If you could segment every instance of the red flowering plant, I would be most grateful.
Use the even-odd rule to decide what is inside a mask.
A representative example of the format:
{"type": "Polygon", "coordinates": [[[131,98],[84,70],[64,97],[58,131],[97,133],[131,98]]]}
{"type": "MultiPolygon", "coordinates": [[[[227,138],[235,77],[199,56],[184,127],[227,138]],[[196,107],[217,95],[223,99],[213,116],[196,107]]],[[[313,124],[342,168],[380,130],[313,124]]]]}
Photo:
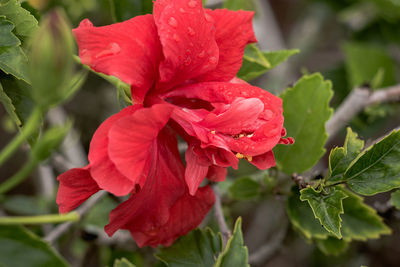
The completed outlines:
{"type": "Polygon", "coordinates": [[[94,71],[117,77],[131,87],[132,105],[107,119],[95,132],[90,145],[88,166],[67,171],[58,177],[60,184],[57,197],[60,212],[65,213],[74,209],[99,190],[105,190],[116,196],[130,195],[128,199],[111,212],[109,224],[104,229],[111,236],[119,229],[128,229],[139,246],[169,246],[180,236],[185,234],[199,225],[215,201],[214,193],[208,184],[200,188],[205,178],[213,182],[225,181],[228,167],[238,168],[239,159],[245,159],[260,169],[267,169],[275,165],[272,149],[278,144],[294,143],[292,138],[283,138],[286,134],[283,125],[282,103],[281,99],[262,89],[250,85],[235,77],[241,66],[245,45],[256,42],[252,27],[253,12],[203,9],[202,0],[158,0],[154,3],[153,15],[139,16],[124,22],[102,27],[94,27],[87,18],[73,31],[79,47],[79,55],[83,64],[89,65],[94,71]],[[178,149],[177,134],[189,145],[185,155],[185,166],[181,160],[178,149]]]}
{"type": "MultiPolygon", "coordinates": [[[[376,109],[394,110],[400,95],[400,87],[393,72],[394,68],[385,46],[376,47],[366,41],[358,42],[365,29],[335,30],[335,39],[344,40],[337,32],[346,32],[346,38],[358,36],[341,46],[344,54],[336,63],[347,68],[325,65],[336,82],[334,87],[318,73],[304,75],[283,91],[284,84],[293,82],[296,66],[313,66],[318,59],[313,51],[299,59],[293,68],[282,68],[266,76],[279,97],[247,83],[274,68],[299,50],[262,51],[257,46],[252,26],[253,12],[203,9],[204,0],[155,0],[153,13],[124,20],[138,14],[151,13],[151,0],[113,0],[89,10],[82,1],[30,1],[0,0],[0,144],[0,266],[69,266],[59,254],[70,255],[75,265],[130,266],[190,266],[237,267],[269,264],[271,254],[282,254],[272,262],[288,262],[284,251],[300,242],[292,235],[288,244],[285,236],[288,220],[295,230],[325,254],[337,255],[344,252],[352,241],[367,241],[393,232],[389,225],[396,225],[396,209],[400,209],[400,133],[397,112],[388,112],[386,121],[375,121],[376,109]],[[116,86],[119,104],[124,100],[124,108],[103,122],[95,132],[90,144],[87,165],[80,142],[61,142],[73,127],[60,105],[66,103],[85,81],[87,70],[77,71],[74,65],[75,43],[79,46],[79,58],[85,67],[116,86]],[[76,23],[84,12],[122,23],[96,28],[86,19],[73,31],[69,25],[69,18],[76,23]],[[54,171],[65,170],[69,166],[79,166],[60,175],[57,202],[61,214],[53,214],[54,171]],[[344,133],[344,125],[355,123],[360,134],[378,138],[367,148],[356,132],[349,127],[344,142],[336,143],[344,133]],[[138,252],[126,243],[127,239],[143,246],[159,247],[138,252]],[[112,239],[102,238],[99,224],[109,236],[124,228],[112,239]],[[385,203],[369,206],[363,198],[373,196],[367,202],[384,199],[385,203]],[[334,113],[330,105],[334,91],[338,93],[333,102],[339,106],[334,113]],[[78,221],[77,228],[64,239],[68,229],[78,221]],[[217,229],[196,229],[201,223],[217,229]],[[239,169],[239,162],[245,168],[227,173],[227,168],[239,169]],[[239,214],[244,215],[243,236],[239,214]],[[393,127],[397,128],[384,136],[380,135],[393,127]],[[51,159],[51,153],[57,149],[60,153],[51,159]],[[149,257],[154,251],[159,262],[149,257]],[[50,227],[38,227],[31,224],[46,224],[50,227]],[[214,216],[206,216],[213,206],[214,216]],[[373,125],[387,125],[375,130],[373,125]],[[101,221],[109,216],[109,223],[101,221]]],[[[266,36],[267,14],[276,13],[279,22],[283,6],[252,5],[253,0],[208,1],[209,6],[222,5],[229,9],[257,9],[257,29],[266,36]]],[[[362,248],[365,265],[376,260],[367,255],[386,255],[385,247],[353,242],[352,251],[362,248]]],[[[99,90],[95,97],[74,99],[88,104],[90,110],[71,110],[74,114],[97,117],[102,105],[92,106],[88,101],[103,101],[99,90]]],[[[313,254],[324,261],[314,249],[301,256],[303,265],[314,261],[313,254]]],[[[373,18],[384,26],[388,23],[381,13],[373,18]]],[[[332,38],[309,38],[311,42],[331,42],[332,38]]],[[[302,19],[296,25],[308,25],[308,16],[296,16],[302,19]]],[[[294,39],[290,30],[282,33],[285,38],[294,39]]],[[[98,83],[86,83],[88,93],[98,83]]],[[[259,46],[269,46],[267,37],[259,46]]],[[[349,260],[347,256],[342,258],[340,266],[349,260]]],[[[319,55],[329,58],[330,50],[319,55]]],[[[80,127],[84,138],[88,131],[80,127]]]]}

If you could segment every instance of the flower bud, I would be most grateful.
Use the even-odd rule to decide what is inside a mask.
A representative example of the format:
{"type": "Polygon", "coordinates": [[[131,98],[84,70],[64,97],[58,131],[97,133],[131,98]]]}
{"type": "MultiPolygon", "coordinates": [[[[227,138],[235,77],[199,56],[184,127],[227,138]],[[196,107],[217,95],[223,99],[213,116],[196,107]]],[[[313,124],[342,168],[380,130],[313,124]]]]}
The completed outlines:
{"type": "Polygon", "coordinates": [[[74,43],[70,27],[64,14],[61,10],[56,10],[50,12],[42,21],[41,25],[31,40],[30,55],[30,77],[32,88],[32,96],[34,100],[42,109],[46,109],[59,103],[67,97],[71,81],[74,76],[74,64],[73,59],[74,43]]]}

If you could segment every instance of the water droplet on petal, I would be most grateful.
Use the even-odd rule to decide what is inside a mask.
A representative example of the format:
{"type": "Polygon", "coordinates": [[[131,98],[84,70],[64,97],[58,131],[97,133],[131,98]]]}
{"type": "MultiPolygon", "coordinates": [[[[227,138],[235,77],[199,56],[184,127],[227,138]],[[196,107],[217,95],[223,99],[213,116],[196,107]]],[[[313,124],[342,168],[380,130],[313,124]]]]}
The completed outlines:
{"type": "Polygon", "coordinates": [[[193,28],[189,27],[188,28],[188,33],[190,36],[194,36],[196,34],[193,28]]]}
{"type": "Polygon", "coordinates": [[[206,13],[205,14],[205,18],[207,22],[213,22],[213,18],[211,17],[212,16],[206,13]]]}
{"type": "Polygon", "coordinates": [[[214,64],[217,63],[217,58],[213,56],[209,58],[209,62],[210,64],[214,64]]]}
{"type": "Polygon", "coordinates": [[[182,8],[181,8],[178,10],[182,13],[186,13],[186,10],[182,8]]]}
{"type": "Polygon", "coordinates": [[[189,7],[194,8],[197,6],[197,1],[195,0],[189,0],[188,5],[189,7]]]}
{"type": "Polygon", "coordinates": [[[204,58],[205,56],[205,51],[203,51],[199,53],[198,56],[200,58],[204,58]]]}
{"type": "Polygon", "coordinates": [[[176,42],[180,42],[180,39],[178,35],[176,33],[175,35],[174,33],[173,38],[176,42]]]}
{"type": "Polygon", "coordinates": [[[173,17],[170,17],[169,22],[168,20],[169,25],[175,28],[177,28],[178,24],[177,20],[173,17]]]}
{"type": "Polygon", "coordinates": [[[105,56],[109,56],[114,55],[120,52],[121,50],[120,46],[117,43],[113,42],[114,43],[110,43],[107,48],[101,51],[97,54],[96,54],[95,58],[97,58],[105,56]]]}
{"type": "Polygon", "coordinates": [[[187,66],[191,64],[191,59],[189,56],[185,59],[184,64],[186,66],[187,66]]]}
{"type": "MultiPolygon", "coordinates": [[[[273,112],[267,109],[263,111],[259,116],[261,118],[265,120],[270,120],[273,116],[273,112]]],[[[282,136],[284,136],[283,134],[282,136]]]]}

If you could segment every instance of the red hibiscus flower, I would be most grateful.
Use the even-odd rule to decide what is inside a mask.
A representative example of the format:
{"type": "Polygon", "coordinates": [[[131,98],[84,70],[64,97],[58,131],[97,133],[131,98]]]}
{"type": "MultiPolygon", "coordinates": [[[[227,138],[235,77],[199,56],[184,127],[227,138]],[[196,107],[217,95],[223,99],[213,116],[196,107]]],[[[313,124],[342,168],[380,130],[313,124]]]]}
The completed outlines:
{"type": "Polygon", "coordinates": [[[239,158],[244,158],[262,170],[275,165],[272,148],[279,143],[293,143],[291,138],[284,139],[283,121],[281,100],[268,92],[239,80],[235,76],[241,65],[245,45],[256,41],[252,28],[253,12],[203,9],[201,0],[157,0],[154,4],[153,15],[139,16],[124,22],[102,27],[94,27],[89,20],[84,20],[74,32],[77,41],[82,62],[98,72],[116,76],[130,85],[133,104],[106,120],[97,130],[90,145],[88,166],[71,170],[59,176],[60,185],[57,198],[60,212],[67,212],[75,208],[99,190],[105,190],[117,196],[131,195],[128,199],[110,213],[110,223],[104,228],[110,236],[119,229],[128,229],[139,246],[169,245],[180,236],[197,227],[214,203],[214,194],[209,186],[198,187],[206,177],[212,181],[224,181],[226,174],[226,168],[230,166],[237,168],[239,158]],[[185,157],[187,165],[182,164],[177,147],[177,133],[189,144],[185,157]]]}

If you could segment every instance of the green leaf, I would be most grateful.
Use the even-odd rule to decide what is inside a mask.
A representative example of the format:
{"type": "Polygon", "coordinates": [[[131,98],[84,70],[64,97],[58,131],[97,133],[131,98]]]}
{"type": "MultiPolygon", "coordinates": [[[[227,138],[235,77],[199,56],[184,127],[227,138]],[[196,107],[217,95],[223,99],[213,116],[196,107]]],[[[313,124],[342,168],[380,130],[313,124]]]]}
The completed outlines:
{"type": "Polygon", "coordinates": [[[291,56],[300,52],[296,49],[290,50],[281,50],[266,52],[260,51],[256,45],[252,44],[247,46],[244,53],[242,66],[237,75],[240,78],[247,81],[254,79],[272,69],[279,65],[281,63],[285,61],[291,56]]]}
{"type": "Polygon", "coordinates": [[[243,267],[249,267],[248,260],[248,249],[244,244],[241,227],[241,218],[239,217],[236,222],[235,225],[232,237],[228,241],[224,251],[219,255],[217,261],[213,267],[230,267],[234,266],[243,267]]]}
{"type": "Polygon", "coordinates": [[[293,186],[292,192],[287,201],[286,209],[290,220],[295,229],[299,231],[308,239],[315,238],[322,239],[326,239],[331,234],[323,228],[319,222],[315,217],[312,210],[308,204],[300,200],[300,194],[297,188],[293,186]]]}
{"type": "Polygon", "coordinates": [[[400,6],[397,1],[391,0],[368,0],[375,4],[375,8],[380,12],[381,17],[391,22],[396,22],[399,20],[400,16],[400,6]]]}
{"type": "Polygon", "coordinates": [[[351,87],[355,87],[360,86],[366,83],[373,83],[373,89],[380,87],[384,87],[392,85],[396,83],[395,72],[394,73],[395,66],[393,61],[383,47],[378,47],[362,43],[346,43],[343,47],[345,55],[345,61],[348,75],[351,87]],[[377,83],[377,76],[382,75],[383,71],[383,78],[380,79],[381,83],[377,83]]]}
{"type": "Polygon", "coordinates": [[[70,130],[72,126],[72,122],[70,121],[65,124],[66,125],[60,126],[56,126],[49,129],[38,139],[36,143],[32,149],[32,155],[38,160],[42,161],[49,157],[55,148],[56,150],[70,130]]]}
{"type": "Polygon", "coordinates": [[[17,215],[41,215],[46,213],[46,209],[44,205],[39,200],[39,199],[32,196],[20,195],[10,195],[12,196],[7,196],[7,198],[2,203],[2,205],[4,209],[17,215]]]}
{"type": "Polygon", "coordinates": [[[112,9],[113,17],[116,22],[121,22],[129,19],[136,16],[153,13],[152,12],[152,1],[148,0],[112,0],[110,1],[112,9]]]}
{"type": "Polygon", "coordinates": [[[332,188],[329,193],[325,194],[317,191],[311,187],[300,190],[300,201],[308,201],[309,204],[314,214],[315,218],[317,218],[327,231],[333,233],[336,237],[341,238],[341,234],[340,230],[341,226],[341,221],[340,214],[343,214],[343,209],[342,200],[346,198],[347,196],[343,191],[332,188]]]}
{"type": "Polygon", "coordinates": [[[19,47],[0,47],[0,69],[6,73],[6,74],[10,74],[14,76],[19,79],[29,83],[29,77],[27,71],[28,58],[22,48],[18,46],[19,47]]]}
{"type": "Polygon", "coordinates": [[[170,267],[199,267],[201,266],[206,267],[213,266],[216,260],[217,256],[222,250],[222,240],[220,234],[216,235],[211,229],[208,228],[204,231],[197,229],[182,237],[171,246],[167,248],[163,248],[155,255],[158,258],[170,267]]]}
{"type": "Polygon", "coordinates": [[[232,10],[254,10],[254,4],[252,0],[226,0],[224,3],[223,7],[232,10]]]}
{"type": "Polygon", "coordinates": [[[326,239],[317,239],[316,242],[317,247],[325,254],[328,255],[338,255],[344,252],[348,248],[348,244],[346,241],[338,239],[334,237],[329,237],[326,239]]]}
{"type": "Polygon", "coordinates": [[[0,227],[0,266],[25,267],[29,265],[31,267],[65,267],[69,265],[60,257],[56,251],[31,232],[20,226],[10,226],[4,225],[0,227]]]}
{"type": "Polygon", "coordinates": [[[303,76],[295,85],[293,88],[289,88],[282,94],[284,115],[285,120],[284,125],[287,131],[288,135],[295,139],[295,144],[285,146],[281,145],[277,146],[274,150],[278,167],[284,172],[290,175],[294,173],[301,173],[313,167],[324,154],[325,152],[324,146],[327,139],[327,134],[325,129],[325,125],[332,113],[332,109],[328,106],[333,94],[330,81],[324,81],[322,75],[316,74],[303,76]]]}
{"type": "Polygon", "coordinates": [[[123,259],[116,259],[114,263],[113,267],[135,267],[135,265],[130,262],[125,258],[121,258],[123,259]]]}
{"type": "Polygon", "coordinates": [[[333,182],[338,181],[342,179],[344,174],[352,161],[358,156],[364,146],[364,141],[359,139],[357,133],[352,132],[351,128],[347,128],[347,135],[345,140],[344,147],[337,147],[331,150],[329,158],[329,172],[328,177],[329,181],[333,182]]]}
{"type": "Polygon", "coordinates": [[[1,80],[3,87],[4,92],[10,99],[15,109],[15,112],[23,126],[29,117],[31,115],[34,105],[33,101],[30,94],[31,86],[24,82],[19,80],[12,79],[10,76],[6,78],[1,80]]]}
{"type": "Polygon", "coordinates": [[[0,83],[0,101],[3,105],[6,111],[14,122],[17,124],[15,125],[21,126],[21,121],[18,116],[16,112],[16,110],[11,100],[8,96],[4,91],[2,86],[0,83]]]}
{"type": "Polygon", "coordinates": [[[25,9],[21,7],[20,3],[16,0],[0,0],[0,15],[4,16],[15,25],[15,32],[17,36],[24,38],[32,36],[33,32],[38,28],[38,23],[34,16],[30,14],[30,12],[25,9]]]}
{"type": "Polygon", "coordinates": [[[114,200],[108,195],[107,195],[99,201],[99,203],[92,208],[83,219],[82,224],[85,226],[95,226],[99,228],[103,228],[104,226],[108,224],[109,220],[108,216],[111,211],[115,208],[116,204],[114,200]]]}
{"type": "Polygon", "coordinates": [[[363,203],[363,198],[347,190],[342,189],[348,197],[343,200],[343,204],[344,214],[340,217],[342,217],[342,228],[341,228],[343,239],[346,241],[354,240],[365,241],[368,239],[372,239],[379,238],[380,235],[385,234],[391,234],[391,229],[384,224],[381,217],[377,213],[374,209],[363,203]]]}
{"type": "Polygon", "coordinates": [[[245,200],[257,197],[259,195],[260,191],[260,184],[248,177],[241,177],[243,178],[236,179],[232,185],[230,186],[229,190],[233,198],[240,200],[245,200]]]}
{"type": "Polygon", "coordinates": [[[362,195],[373,195],[379,193],[388,191],[392,189],[400,187],[400,131],[393,131],[392,133],[365,151],[356,159],[353,162],[344,175],[344,179],[352,190],[362,195]]]}
{"type": "Polygon", "coordinates": [[[15,26],[3,16],[0,15],[0,47],[17,46],[18,46],[22,43],[20,41],[12,32],[15,26]]]}
{"type": "Polygon", "coordinates": [[[398,209],[400,209],[400,190],[398,190],[396,191],[391,193],[391,200],[390,200],[392,205],[398,209]]]}

